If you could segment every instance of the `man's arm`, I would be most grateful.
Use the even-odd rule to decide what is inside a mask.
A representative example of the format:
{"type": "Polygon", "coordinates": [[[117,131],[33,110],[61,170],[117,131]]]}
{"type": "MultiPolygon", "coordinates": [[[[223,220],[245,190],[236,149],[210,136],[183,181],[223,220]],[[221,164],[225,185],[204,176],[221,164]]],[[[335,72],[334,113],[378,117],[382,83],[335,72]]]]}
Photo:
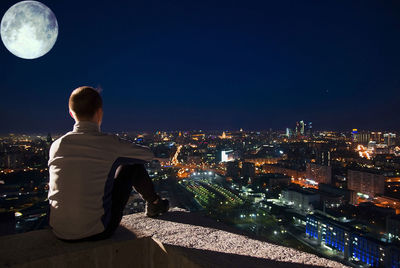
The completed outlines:
{"type": "Polygon", "coordinates": [[[55,140],[57,141],[54,141],[51,145],[49,149],[49,153],[48,155],[49,159],[48,160],[47,166],[50,167],[50,165],[54,158],[57,150],[58,150],[59,144],[59,140],[55,140]]]}
{"type": "Polygon", "coordinates": [[[146,161],[150,161],[153,160],[154,156],[152,152],[148,147],[135,144],[125,139],[120,138],[116,136],[115,137],[118,148],[117,151],[118,156],[121,157],[125,157],[137,159],[146,161]]]}

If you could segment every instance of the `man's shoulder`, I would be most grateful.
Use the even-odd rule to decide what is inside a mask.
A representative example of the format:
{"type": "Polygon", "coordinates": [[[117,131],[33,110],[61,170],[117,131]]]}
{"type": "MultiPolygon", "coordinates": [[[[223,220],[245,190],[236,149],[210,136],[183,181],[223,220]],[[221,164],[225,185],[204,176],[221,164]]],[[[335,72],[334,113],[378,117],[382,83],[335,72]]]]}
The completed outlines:
{"type": "Polygon", "coordinates": [[[112,148],[121,148],[121,146],[128,146],[133,144],[133,142],[127,139],[116,134],[111,133],[101,132],[87,134],[70,131],[65,134],[57,139],[52,143],[51,147],[56,148],[64,147],[72,144],[85,142],[100,144],[107,147],[109,146],[112,148]]]}
{"type": "Polygon", "coordinates": [[[58,138],[53,141],[51,146],[60,144],[64,139],[70,135],[71,132],[72,131],[68,132],[58,138]]]}
{"type": "Polygon", "coordinates": [[[86,137],[95,137],[112,139],[116,139],[118,138],[115,134],[102,132],[90,133],[85,133],[79,132],[69,131],[54,141],[53,142],[53,143],[57,142],[59,143],[63,141],[75,138],[86,137]]]}

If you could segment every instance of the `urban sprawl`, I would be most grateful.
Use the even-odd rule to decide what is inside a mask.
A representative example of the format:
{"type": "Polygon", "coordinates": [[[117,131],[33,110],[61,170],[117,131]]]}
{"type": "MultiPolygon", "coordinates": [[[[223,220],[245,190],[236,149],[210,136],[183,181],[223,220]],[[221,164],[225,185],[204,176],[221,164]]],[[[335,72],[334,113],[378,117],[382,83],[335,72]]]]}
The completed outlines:
{"type": "MultiPolygon", "coordinates": [[[[172,205],[201,213],[216,220],[240,229],[244,232],[262,237],[268,241],[324,256],[346,264],[377,267],[399,267],[400,257],[400,133],[385,131],[350,130],[346,132],[314,130],[310,122],[300,121],[283,131],[247,131],[242,129],[235,131],[169,131],[116,133],[120,137],[151,148],[156,158],[146,166],[158,190],[164,197],[169,198],[172,205]]],[[[47,192],[48,188],[48,151],[51,143],[61,135],[35,135],[10,134],[0,137],[0,209],[2,233],[24,232],[46,227],[48,210],[47,192]]],[[[144,211],[144,201],[133,191],[124,214],[144,211]]]]}

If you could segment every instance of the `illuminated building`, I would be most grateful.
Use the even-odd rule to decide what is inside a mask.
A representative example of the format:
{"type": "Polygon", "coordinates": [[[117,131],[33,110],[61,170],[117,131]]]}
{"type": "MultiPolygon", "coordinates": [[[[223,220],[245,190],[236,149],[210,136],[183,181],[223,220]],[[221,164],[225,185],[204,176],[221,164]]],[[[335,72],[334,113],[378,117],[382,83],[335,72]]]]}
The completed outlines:
{"type": "Polygon", "coordinates": [[[340,251],[344,252],[347,245],[346,246],[346,241],[348,233],[339,226],[333,223],[326,223],[324,227],[325,227],[324,243],[329,247],[332,247],[340,251]]]}
{"type": "Polygon", "coordinates": [[[373,267],[379,267],[383,266],[385,254],[384,247],[380,241],[361,235],[362,234],[353,233],[351,236],[351,243],[350,248],[351,254],[351,258],[355,259],[372,266],[373,267]]]}
{"type": "Polygon", "coordinates": [[[396,134],[390,133],[386,133],[382,136],[384,136],[384,143],[388,146],[392,146],[396,145],[396,134]]]}
{"type": "Polygon", "coordinates": [[[246,162],[250,162],[255,164],[255,166],[261,166],[265,164],[277,164],[279,160],[282,160],[282,157],[276,157],[252,158],[247,157],[243,160],[246,162]]]}
{"type": "Polygon", "coordinates": [[[359,141],[358,140],[358,129],[353,129],[351,133],[352,137],[352,141],[355,142],[359,141]]]}
{"type": "Polygon", "coordinates": [[[222,139],[226,139],[226,134],[224,131],[220,137],[222,139]]]}
{"type": "Polygon", "coordinates": [[[317,240],[318,245],[321,246],[322,245],[332,250],[335,250],[343,253],[344,258],[348,259],[350,255],[350,238],[351,234],[350,227],[346,225],[341,222],[326,216],[319,213],[315,213],[307,215],[306,226],[306,234],[310,238],[317,240]]]}
{"type": "MultiPolygon", "coordinates": [[[[366,235],[352,227],[346,220],[342,221],[326,216],[320,213],[316,213],[307,215],[306,228],[306,234],[309,238],[317,241],[318,245],[323,246],[333,251],[341,252],[345,260],[362,262],[362,263],[370,265],[372,267],[383,267],[385,264],[393,261],[393,254],[388,254],[392,247],[372,237],[366,235]]],[[[399,267],[397,266],[389,266],[392,267],[399,267]]]]}
{"type": "Polygon", "coordinates": [[[228,162],[236,160],[238,157],[238,153],[236,151],[230,150],[222,150],[221,153],[221,162],[228,162]]]}
{"type": "Polygon", "coordinates": [[[317,239],[320,237],[320,232],[318,226],[319,225],[317,220],[313,216],[309,215],[307,216],[306,227],[306,234],[310,237],[317,239]]]}
{"type": "Polygon", "coordinates": [[[353,130],[353,135],[354,141],[360,144],[362,144],[367,145],[370,140],[371,140],[371,136],[370,132],[366,131],[357,131],[355,134],[353,130]]]}
{"type": "Polygon", "coordinates": [[[210,163],[215,163],[217,160],[216,151],[210,150],[208,150],[205,156],[207,162],[210,163]]]}
{"type": "Polygon", "coordinates": [[[191,136],[193,140],[199,141],[197,140],[203,140],[205,138],[205,134],[204,133],[200,133],[198,134],[194,134],[191,136]]]}
{"type": "Polygon", "coordinates": [[[303,137],[305,133],[305,125],[304,121],[300,121],[300,133],[303,137]]]}
{"type": "Polygon", "coordinates": [[[290,128],[286,128],[286,136],[289,138],[291,138],[293,134],[293,132],[290,128]]]}
{"type": "Polygon", "coordinates": [[[390,153],[390,151],[389,147],[385,144],[377,144],[374,151],[375,155],[384,154],[385,154],[385,155],[390,153]]]}
{"type": "Polygon", "coordinates": [[[368,144],[368,143],[371,139],[371,134],[368,132],[360,132],[359,135],[358,142],[362,144],[368,144]]]}
{"type": "Polygon", "coordinates": [[[316,151],[316,163],[320,165],[329,166],[330,166],[331,158],[331,152],[327,149],[320,149],[316,151]]]}
{"type": "Polygon", "coordinates": [[[347,175],[348,183],[348,189],[353,190],[358,193],[361,193],[368,196],[367,198],[372,197],[378,194],[384,194],[384,189],[385,179],[383,175],[368,172],[352,170],[348,170],[348,177],[347,175]]]}
{"type": "Polygon", "coordinates": [[[376,141],[372,141],[372,140],[368,142],[368,148],[367,146],[368,150],[372,151],[376,149],[377,145],[377,142],[376,141]]]}
{"type": "Polygon", "coordinates": [[[306,124],[306,130],[305,132],[306,136],[312,137],[313,133],[313,131],[312,122],[308,122],[308,124],[306,124]]]}
{"type": "Polygon", "coordinates": [[[307,189],[297,188],[292,187],[294,188],[289,188],[282,190],[280,197],[280,198],[283,203],[293,207],[295,209],[299,211],[308,212],[313,210],[315,206],[319,203],[320,199],[320,197],[318,193],[307,189]]]}
{"type": "Polygon", "coordinates": [[[324,165],[320,165],[313,163],[307,163],[306,168],[306,177],[309,179],[313,180],[318,183],[323,183],[330,184],[331,182],[331,166],[324,165]]]}
{"type": "Polygon", "coordinates": [[[231,139],[232,138],[232,134],[230,133],[226,133],[224,130],[221,136],[218,137],[221,139],[231,139]]]}
{"type": "Polygon", "coordinates": [[[380,143],[384,140],[383,139],[382,132],[371,132],[371,140],[374,141],[379,144],[380,143]]]}
{"type": "Polygon", "coordinates": [[[296,136],[304,136],[305,132],[305,124],[303,120],[302,121],[296,122],[296,126],[295,130],[296,136]]]}

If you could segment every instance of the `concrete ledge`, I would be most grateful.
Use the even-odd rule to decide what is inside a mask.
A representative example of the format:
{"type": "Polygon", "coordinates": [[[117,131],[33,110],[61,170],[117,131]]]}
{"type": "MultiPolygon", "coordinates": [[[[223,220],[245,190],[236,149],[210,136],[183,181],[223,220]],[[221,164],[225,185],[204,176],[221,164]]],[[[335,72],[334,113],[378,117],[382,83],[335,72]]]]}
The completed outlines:
{"type": "Polygon", "coordinates": [[[267,266],[278,267],[346,267],[342,264],[306,253],[246,237],[231,228],[195,213],[191,213],[180,210],[174,210],[158,219],[153,219],[146,217],[141,213],[125,216],[120,227],[112,238],[96,242],[68,243],[59,240],[54,237],[50,230],[41,230],[15,235],[0,237],[0,267],[7,267],[104,267],[263,267],[267,266]]]}
{"type": "Polygon", "coordinates": [[[236,229],[214,221],[200,214],[176,209],[156,219],[147,218],[142,213],[134,214],[124,217],[122,224],[126,229],[133,230],[140,237],[144,237],[151,236],[162,243],[167,251],[172,247],[179,249],[179,254],[187,256],[196,263],[201,265],[208,264],[204,267],[216,266],[221,267],[263,267],[267,266],[276,267],[348,267],[340,263],[311,254],[259,240],[257,237],[250,238],[236,229]]]}
{"type": "Polygon", "coordinates": [[[19,267],[23,268],[33,267],[48,268],[78,267],[182,267],[198,267],[197,265],[182,255],[175,249],[171,248],[168,253],[161,243],[149,237],[137,238],[131,235],[127,229],[120,228],[115,237],[107,240],[95,242],[69,243],[62,242],[54,237],[50,230],[40,230],[27,233],[4,237],[0,238],[0,248],[1,252],[0,263],[0,267],[19,267]]]}

